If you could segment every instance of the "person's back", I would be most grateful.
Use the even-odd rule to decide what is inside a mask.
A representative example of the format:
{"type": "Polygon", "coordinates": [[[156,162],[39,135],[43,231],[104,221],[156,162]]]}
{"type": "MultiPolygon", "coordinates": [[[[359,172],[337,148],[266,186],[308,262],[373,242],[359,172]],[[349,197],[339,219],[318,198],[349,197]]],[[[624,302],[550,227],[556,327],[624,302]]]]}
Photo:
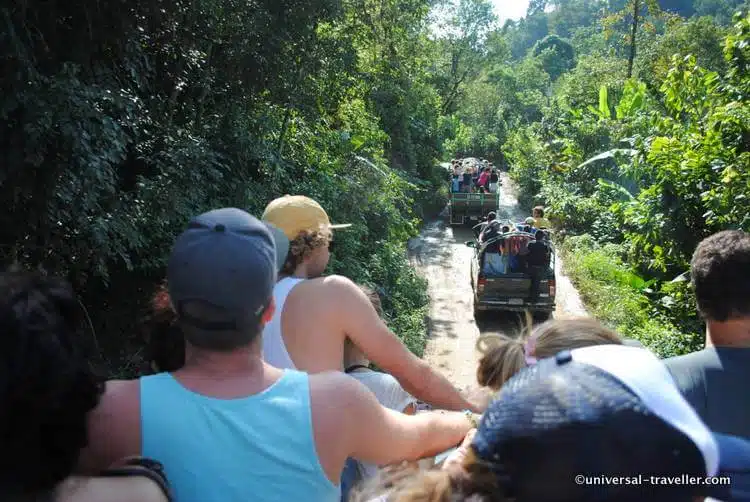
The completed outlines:
{"type": "Polygon", "coordinates": [[[274,290],[277,309],[263,333],[264,356],[270,364],[283,368],[293,368],[310,373],[343,370],[344,344],[348,337],[364,352],[367,357],[385,371],[393,375],[410,394],[437,407],[456,410],[477,408],[466,400],[447,380],[410,352],[377,315],[366,295],[350,280],[341,276],[321,277],[330,259],[329,245],[332,239],[332,231],[342,225],[332,225],[327,215],[317,202],[302,196],[287,196],[272,201],[264,213],[264,220],[282,229],[291,242],[289,254],[281,274],[286,276],[278,282],[274,290]]]}
{"type": "Polygon", "coordinates": [[[490,177],[490,172],[489,168],[485,168],[481,173],[478,178],[478,185],[484,187],[488,188],[489,187],[490,177]]]}
{"type": "Polygon", "coordinates": [[[487,242],[492,239],[498,237],[501,233],[501,222],[496,220],[492,220],[483,228],[479,238],[479,242],[487,242]]]}
{"type": "Polygon", "coordinates": [[[458,174],[455,174],[452,179],[451,184],[451,191],[455,193],[460,191],[460,182],[458,174]]]}
{"type": "Polygon", "coordinates": [[[750,401],[743,398],[746,394],[745,387],[750,377],[750,234],[740,231],[724,231],[708,237],[699,244],[691,260],[691,280],[694,287],[698,310],[706,323],[707,347],[695,353],[668,359],[665,363],[682,393],[703,419],[711,428],[719,432],[750,438],[750,401]]]}
{"type": "Polygon", "coordinates": [[[499,176],[496,170],[496,169],[493,168],[490,177],[490,181],[489,188],[491,193],[496,193],[497,191],[499,180],[499,176]]]}
{"type": "Polygon", "coordinates": [[[343,348],[346,335],[344,328],[336,317],[331,315],[332,304],[331,298],[318,294],[321,288],[337,289],[343,278],[332,276],[305,280],[289,277],[280,280],[277,286],[277,290],[293,288],[288,292],[283,304],[279,305],[277,314],[264,333],[264,356],[270,364],[283,368],[293,368],[310,373],[315,373],[333,370],[343,370],[343,348]],[[276,343],[270,349],[267,339],[283,341],[283,344],[276,343]],[[270,337],[266,335],[278,325],[277,335],[270,337]],[[284,363],[283,353],[284,349],[289,357],[284,363]],[[279,358],[274,353],[282,353],[279,358]]]}
{"type": "Polygon", "coordinates": [[[703,420],[716,432],[750,438],[750,399],[734,398],[729,397],[746,395],[747,382],[750,382],[750,348],[728,347],[708,347],[701,351],[669,359],[665,362],[676,383],[688,402],[692,405],[703,420]]]}
{"type": "Polygon", "coordinates": [[[526,258],[528,266],[539,267],[549,266],[551,249],[548,243],[544,241],[541,237],[537,237],[537,239],[528,243],[527,249],[528,251],[526,258]]]}
{"type": "Polygon", "coordinates": [[[221,502],[247,499],[251,493],[254,500],[338,500],[339,488],[328,479],[318,460],[311,417],[310,389],[306,373],[289,370],[266,389],[245,397],[222,399],[197,393],[187,388],[168,372],[140,379],[141,430],[143,454],[164,463],[167,476],[174,485],[176,499],[181,502],[221,502]]]}

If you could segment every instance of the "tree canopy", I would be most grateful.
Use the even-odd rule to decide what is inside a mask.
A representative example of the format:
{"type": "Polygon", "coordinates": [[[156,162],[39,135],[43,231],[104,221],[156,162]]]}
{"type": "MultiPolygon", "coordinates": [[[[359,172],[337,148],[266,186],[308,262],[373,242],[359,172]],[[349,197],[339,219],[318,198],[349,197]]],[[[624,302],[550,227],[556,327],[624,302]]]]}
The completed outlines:
{"type": "MultiPolygon", "coordinates": [[[[482,156],[508,168],[522,190],[523,203],[547,203],[552,217],[571,234],[588,234],[597,245],[612,245],[627,282],[635,285],[652,317],[694,333],[698,320],[688,312],[690,292],[670,280],[683,273],[696,240],[723,227],[749,228],[743,200],[750,194],[748,87],[749,36],[748,0],[533,0],[525,17],[499,26],[489,0],[195,0],[82,0],[74,2],[27,0],[2,7],[0,98],[0,196],[5,204],[0,252],[4,261],[67,275],[82,292],[95,329],[107,332],[103,345],[110,363],[133,351],[134,320],[162,275],[171,242],[192,215],[217,207],[235,205],[258,215],[270,200],[286,193],[302,193],[318,199],[334,219],[355,224],[338,242],[331,269],[382,289],[389,322],[417,353],[424,344],[425,287],[406,263],[403,243],[418,230],[419,219],[441,208],[446,196],[438,161],[460,155],[482,156]]],[[[684,350],[690,343],[668,342],[663,353],[684,350]]]]}

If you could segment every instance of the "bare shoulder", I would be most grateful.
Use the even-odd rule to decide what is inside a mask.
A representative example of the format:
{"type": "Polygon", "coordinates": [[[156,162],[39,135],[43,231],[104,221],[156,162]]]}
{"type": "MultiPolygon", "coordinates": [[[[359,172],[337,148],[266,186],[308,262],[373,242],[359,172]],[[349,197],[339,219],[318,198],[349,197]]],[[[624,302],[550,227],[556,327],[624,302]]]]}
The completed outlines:
{"type": "Polygon", "coordinates": [[[119,458],[127,456],[140,454],[140,389],[138,380],[130,381],[110,381],[106,383],[105,390],[96,408],[89,414],[88,423],[89,445],[83,451],[79,460],[79,472],[86,474],[94,474],[106,468],[119,458]]]}
{"type": "Polygon", "coordinates": [[[361,292],[358,286],[349,278],[339,275],[332,275],[314,279],[307,281],[307,294],[313,294],[320,298],[325,298],[328,304],[335,305],[337,309],[341,306],[339,302],[345,301],[349,302],[353,299],[359,299],[361,292]]]}
{"type": "Polygon", "coordinates": [[[344,373],[336,371],[337,372],[327,372],[310,375],[310,384],[311,402],[313,406],[340,407],[346,407],[350,409],[354,406],[360,405],[367,402],[369,397],[375,398],[370,393],[369,389],[357,380],[344,373]]]}
{"type": "Polygon", "coordinates": [[[332,275],[318,278],[309,281],[317,287],[326,289],[330,291],[350,291],[357,288],[357,285],[350,279],[344,276],[338,275],[332,275]]]}
{"type": "Polygon", "coordinates": [[[309,375],[309,382],[311,390],[322,395],[333,395],[338,392],[344,394],[348,394],[357,390],[360,385],[358,381],[346,374],[339,371],[328,371],[309,375]]]}
{"type": "Polygon", "coordinates": [[[138,404],[140,400],[140,380],[112,380],[105,383],[105,390],[100,401],[99,406],[95,409],[100,412],[121,412],[138,404]]]}

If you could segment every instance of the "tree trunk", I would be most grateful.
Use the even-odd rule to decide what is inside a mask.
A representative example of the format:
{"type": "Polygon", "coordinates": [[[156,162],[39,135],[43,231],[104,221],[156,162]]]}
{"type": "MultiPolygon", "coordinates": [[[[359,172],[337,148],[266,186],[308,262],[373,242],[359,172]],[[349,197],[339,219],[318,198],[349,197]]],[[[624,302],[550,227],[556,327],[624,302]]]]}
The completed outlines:
{"type": "Polygon", "coordinates": [[[634,61],[636,54],[636,39],[638,26],[640,6],[640,0],[633,0],[633,18],[631,30],[630,53],[628,63],[628,70],[627,77],[630,78],[632,77],[634,61]]]}

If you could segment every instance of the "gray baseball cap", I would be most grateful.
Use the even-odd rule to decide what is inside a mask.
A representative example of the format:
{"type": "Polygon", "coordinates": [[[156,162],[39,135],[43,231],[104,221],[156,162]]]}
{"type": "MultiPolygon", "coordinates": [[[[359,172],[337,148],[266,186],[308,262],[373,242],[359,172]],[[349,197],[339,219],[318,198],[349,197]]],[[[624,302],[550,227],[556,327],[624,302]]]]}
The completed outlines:
{"type": "Polygon", "coordinates": [[[168,263],[167,280],[171,301],[181,321],[200,329],[211,331],[241,331],[244,327],[257,322],[270,303],[279,270],[286,260],[290,243],[281,230],[264,223],[242,210],[235,208],[223,208],[204,213],[192,219],[187,228],[176,240],[168,263]],[[213,312],[209,319],[194,313],[207,309],[213,312]],[[192,309],[192,305],[201,305],[202,309],[192,309]]]}

